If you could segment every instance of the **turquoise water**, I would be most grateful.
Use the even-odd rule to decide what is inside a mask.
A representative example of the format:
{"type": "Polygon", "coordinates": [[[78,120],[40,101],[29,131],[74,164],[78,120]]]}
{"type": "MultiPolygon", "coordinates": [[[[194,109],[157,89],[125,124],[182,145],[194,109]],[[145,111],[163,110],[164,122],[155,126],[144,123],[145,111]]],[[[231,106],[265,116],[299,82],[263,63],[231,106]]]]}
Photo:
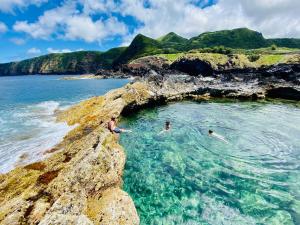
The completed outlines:
{"type": "Polygon", "coordinates": [[[63,123],[56,123],[54,114],[57,109],[62,109],[80,101],[96,95],[101,95],[112,89],[121,87],[129,81],[124,79],[116,80],[112,79],[102,80],[60,80],[61,76],[14,76],[12,77],[0,77],[0,173],[6,172],[10,170],[16,165],[23,164],[43,158],[43,152],[59,142],[66,133],[72,128],[63,123]]]}
{"type": "Polygon", "coordinates": [[[121,143],[125,148],[127,155],[126,169],[124,175],[124,188],[133,198],[141,219],[141,224],[210,224],[214,225],[227,224],[272,224],[300,224],[300,109],[297,105],[277,103],[271,104],[247,102],[230,102],[200,103],[184,102],[169,105],[154,109],[142,111],[133,116],[123,119],[123,126],[132,129],[134,133],[122,134],[121,143]],[[207,135],[209,128],[228,139],[229,144],[207,135]],[[167,119],[172,122],[172,131],[158,135],[167,119]]]}

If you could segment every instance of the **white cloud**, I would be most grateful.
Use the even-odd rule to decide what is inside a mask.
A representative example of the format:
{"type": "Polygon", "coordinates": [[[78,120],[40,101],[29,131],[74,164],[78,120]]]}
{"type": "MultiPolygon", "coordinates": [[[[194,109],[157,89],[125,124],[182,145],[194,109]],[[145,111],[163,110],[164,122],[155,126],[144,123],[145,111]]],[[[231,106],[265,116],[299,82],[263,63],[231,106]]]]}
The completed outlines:
{"type": "Polygon", "coordinates": [[[42,4],[43,3],[47,2],[49,0],[0,0],[0,11],[4,12],[11,13],[13,12],[15,8],[24,8],[30,5],[36,5],[38,6],[42,4]]]}
{"type": "Polygon", "coordinates": [[[59,49],[47,48],[48,53],[66,53],[73,52],[69,49],[59,49]]]}
{"type": "Polygon", "coordinates": [[[172,31],[187,37],[191,37],[207,31],[213,31],[223,29],[229,29],[241,27],[248,27],[261,32],[268,37],[300,37],[300,15],[299,11],[300,5],[300,0],[242,0],[238,1],[234,0],[219,0],[215,5],[202,9],[194,4],[196,1],[186,0],[177,0],[175,5],[173,0],[147,0],[148,4],[145,8],[145,1],[135,0],[123,0],[118,9],[124,16],[129,15],[134,17],[144,25],[135,30],[134,34],[141,33],[153,37],[158,37],[172,31]]]}
{"type": "MultiPolygon", "coordinates": [[[[13,27],[16,32],[23,32],[36,39],[50,39],[54,38],[69,40],[83,40],[87,42],[100,42],[109,38],[115,38],[117,35],[122,36],[125,43],[129,43],[138,32],[151,37],[156,38],[172,31],[186,37],[190,37],[198,35],[203,32],[242,27],[247,27],[261,32],[267,37],[300,37],[300,0],[218,0],[214,5],[203,8],[199,7],[207,4],[208,0],[176,0],[176,4],[173,0],[119,0],[118,2],[111,0],[65,0],[62,5],[50,10],[45,11],[35,22],[21,21],[17,21],[13,27]],[[124,21],[120,21],[116,14],[134,17],[137,21],[139,25],[130,34],[128,28],[124,21]]],[[[12,2],[41,2],[47,0],[13,0],[12,2]]],[[[6,0],[0,0],[0,1],[11,2],[6,0]]]]}
{"type": "Polygon", "coordinates": [[[8,29],[6,25],[4,23],[0,21],[0,34],[3,33],[5,33],[8,29]]]}
{"type": "Polygon", "coordinates": [[[28,23],[28,21],[17,21],[13,27],[15,31],[27,33],[29,35],[34,38],[44,39],[59,38],[70,40],[83,40],[87,42],[92,42],[96,41],[100,42],[104,39],[118,35],[125,35],[127,32],[127,28],[125,24],[121,22],[116,18],[112,16],[106,19],[101,18],[97,20],[93,20],[92,17],[83,12],[77,11],[77,5],[73,0],[72,2],[68,1],[63,6],[50,10],[46,11],[43,15],[39,17],[37,21],[33,23],[28,23]]]}
{"type": "Polygon", "coordinates": [[[83,12],[86,14],[94,14],[98,12],[110,12],[114,11],[117,7],[116,3],[114,1],[110,0],[79,0],[79,2],[82,6],[83,4],[83,12]]]}
{"type": "Polygon", "coordinates": [[[63,27],[67,19],[71,18],[77,14],[76,8],[76,4],[72,2],[51,10],[45,11],[43,15],[38,18],[37,22],[33,23],[28,23],[28,21],[18,21],[14,24],[13,29],[18,32],[22,32],[26,33],[32,37],[34,38],[45,39],[49,39],[57,34],[63,27]]]}
{"type": "Polygon", "coordinates": [[[11,38],[10,41],[17,45],[22,45],[26,43],[26,41],[24,39],[20,38],[11,38]]]}
{"type": "Polygon", "coordinates": [[[114,36],[119,34],[123,35],[127,33],[127,29],[125,25],[117,20],[116,18],[110,18],[106,20],[101,20],[93,21],[90,17],[82,15],[69,18],[66,22],[65,38],[72,40],[80,39],[88,42],[92,42],[97,40],[100,41],[110,36],[114,36]]]}
{"type": "Polygon", "coordinates": [[[31,56],[35,55],[33,56],[41,54],[41,50],[37,48],[33,47],[33,48],[28,49],[27,54],[29,55],[33,55],[31,56]]]}

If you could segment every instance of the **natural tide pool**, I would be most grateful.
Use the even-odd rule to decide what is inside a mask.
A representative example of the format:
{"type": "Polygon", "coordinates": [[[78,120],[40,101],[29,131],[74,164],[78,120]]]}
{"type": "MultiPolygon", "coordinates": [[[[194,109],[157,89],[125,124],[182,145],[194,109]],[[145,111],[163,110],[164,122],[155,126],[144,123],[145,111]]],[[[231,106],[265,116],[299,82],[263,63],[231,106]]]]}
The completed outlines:
{"type": "Polygon", "coordinates": [[[133,198],[141,220],[141,224],[210,224],[214,225],[227,224],[247,225],[254,224],[300,224],[300,108],[297,104],[246,102],[181,102],[152,109],[143,110],[136,114],[122,119],[122,125],[133,130],[133,133],[122,134],[120,142],[126,150],[127,158],[124,174],[124,188],[133,198]],[[229,144],[217,140],[207,135],[209,128],[222,135],[228,140],[229,144]],[[172,131],[158,135],[162,129],[166,120],[170,120],[172,124],[172,131]]]}

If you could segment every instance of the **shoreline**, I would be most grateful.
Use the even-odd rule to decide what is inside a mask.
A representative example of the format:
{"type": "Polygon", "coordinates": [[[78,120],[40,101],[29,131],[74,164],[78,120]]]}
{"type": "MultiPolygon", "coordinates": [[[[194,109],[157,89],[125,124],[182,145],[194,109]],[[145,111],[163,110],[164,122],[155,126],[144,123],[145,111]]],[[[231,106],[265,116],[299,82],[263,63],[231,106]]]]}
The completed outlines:
{"type": "Polygon", "coordinates": [[[107,130],[106,125],[112,116],[119,118],[120,116],[133,113],[140,109],[175,101],[180,101],[185,99],[198,101],[219,98],[250,100],[264,99],[268,97],[282,97],[282,91],[290,90],[297,99],[300,93],[298,86],[285,85],[261,86],[255,81],[251,82],[230,82],[224,83],[217,80],[208,80],[187,76],[178,76],[172,75],[167,77],[156,77],[138,81],[132,84],[128,84],[121,88],[110,91],[103,96],[95,97],[84,101],[58,114],[57,121],[64,121],[71,125],[79,124],[76,128],[72,130],[65,136],[63,141],[54,147],[54,153],[45,160],[15,169],[6,174],[0,175],[0,222],[4,224],[10,224],[22,221],[29,224],[38,222],[42,224],[67,223],[71,224],[79,221],[83,224],[109,224],[139,224],[139,218],[133,202],[129,195],[122,190],[122,178],[126,157],[123,149],[114,135],[107,130]]]}

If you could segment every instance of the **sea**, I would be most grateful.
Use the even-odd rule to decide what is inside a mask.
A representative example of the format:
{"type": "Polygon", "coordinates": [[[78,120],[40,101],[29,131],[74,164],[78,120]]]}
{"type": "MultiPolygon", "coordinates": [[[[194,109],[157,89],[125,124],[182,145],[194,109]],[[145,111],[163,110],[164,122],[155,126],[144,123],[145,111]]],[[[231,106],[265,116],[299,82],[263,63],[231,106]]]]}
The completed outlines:
{"type": "Polygon", "coordinates": [[[89,79],[65,80],[60,78],[69,76],[59,75],[44,76],[40,75],[32,75],[28,76],[0,76],[0,173],[5,173],[11,170],[17,166],[24,165],[41,159],[46,157],[44,153],[62,140],[65,135],[73,128],[64,123],[57,123],[55,115],[56,110],[65,109],[81,101],[94,96],[102,95],[112,89],[118,88],[129,82],[127,79],[89,79]]]}

